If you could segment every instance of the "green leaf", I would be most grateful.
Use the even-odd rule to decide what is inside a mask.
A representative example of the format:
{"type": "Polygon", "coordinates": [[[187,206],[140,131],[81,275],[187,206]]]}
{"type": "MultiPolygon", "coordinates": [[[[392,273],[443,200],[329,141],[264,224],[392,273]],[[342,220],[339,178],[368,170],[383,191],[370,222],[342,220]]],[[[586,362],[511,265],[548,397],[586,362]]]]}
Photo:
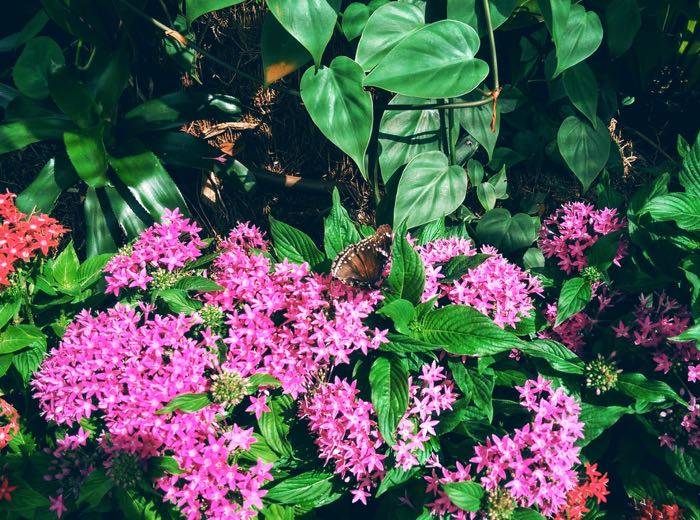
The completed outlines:
{"type": "Polygon", "coordinates": [[[84,503],[90,506],[95,507],[101,503],[105,496],[115,485],[113,481],[108,477],[103,469],[96,469],[91,472],[83,482],[80,487],[80,494],[77,503],[82,504],[84,503]]]}
{"type": "Polygon", "coordinates": [[[450,166],[448,157],[443,153],[436,150],[419,154],[408,163],[399,181],[394,212],[394,228],[404,223],[407,228],[413,228],[450,214],[458,208],[466,197],[467,185],[467,174],[461,166],[454,165],[450,166]]]}
{"type": "Polygon", "coordinates": [[[661,381],[647,379],[643,374],[637,373],[624,373],[619,375],[618,380],[615,388],[639,402],[660,403],[673,400],[685,407],[687,404],[669,385],[661,381]]]}
{"type": "Polygon", "coordinates": [[[397,331],[403,334],[410,334],[409,324],[413,319],[415,315],[415,310],[412,303],[403,299],[396,299],[386,304],[377,311],[377,313],[386,316],[392,320],[397,331]]]}
{"type": "Polygon", "coordinates": [[[103,269],[107,263],[112,258],[113,254],[105,253],[107,254],[102,254],[90,256],[79,266],[77,274],[77,279],[81,289],[88,288],[101,279],[103,269]]]}
{"type": "Polygon", "coordinates": [[[280,259],[287,258],[292,262],[299,263],[307,262],[313,269],[324,261],[324,256],[307,234],[289,225],[275,219],[270,216],[270,229],[275,249],[280,259]]]}
{"type": "Polygon", "coordinates": [[[595,12],[587,11],[581,5],[575,4],[571,6],[568,16],[565,29],[561,35],[553,35],[556,51],[557,65],[552,77],[556,77],[565,70],[581,62],[593,54],[601,44],[603,36],[603,30],[599,17],[595,12]]]}
{"type": "Polygon", "coordinates": [[[586,279],[579,277],[575,277],[568,280],[563,284],[557,304],[557,315],[554,327],[558,326],[571,316],[583,310],[590,301],[592,297],[592,292],[590,283],[586,279]]]}
{"type": "Polygon", "coordinates": [[[168,414],[178,410],[186,413],[199,411],[212,403],[207,393],[185,393],[175,397],[171,400],[162,408],[154,412],[158,415],[168,414]]]}
{"type": "Polygon", "coordinates": [[[185,9],[187,24],[191,25],[193,21],[204,14],[236,5],[242,3],[244,0],[185,0],[185,9]]]}
{"type": "Polygon", "coordinates": [[[399,42],[425,24],[424,8],[405,2],[390,2],[378,8],[369,18],[358,44],[355,61],[361,65],[365,71],[369,71],[377,65],[399,42]]]}
{"type": "Polygon", "coordinates": [[[12,358],[12,363],[25,385],[29,384],[34,374],[37,370],[46,356],[46,344],[45,339],[36,343],[24,351],[15,353],[12,358]]]}
{"type": "Polygon", "coordinates": [[[156,292],[157,297],[163,300],[171,311],[175,313],[182,313],[189,315],[201,309],[202,303],[189,297],[188,296],[186,291],[182,289],[170,288],[172,289],[161,290],[156,292]]]}
{"type": "Polygon", "coordinates": [[[290,396],[283,396],[270,399],[267,403],[270,410],[269,412],[263,412],[258,421],[259,428],[266,442],[277,454],[287,457],[291,456],[293,452],[292,446],[287,439],[290,429],[284,418],[283,414],[291,410],[293,403],[290,396]]]}
{"type": "Polygon", "coordinates": [[[471,256],[459,255],[452,258],[445,264],[442,266],[441,273],[444,277],[439,282],[448,284],[460,279],[471,269],[476,268],[493,255],[478,253],[471,256]]]}
{"type": "Polygon", "coordinates": [[[314,60],[316,67],[319,67],[323,53],[333,33],[337,17],[337,13],[326,0],[296,0],[291,3],[284,0],[268,0],[267,5],[270,11],[284,28],[309,51],[314,60]]]}
{"type": "MultiPolygon", "coordinates": [[[[163,44],[166,55],[170,58],[179,70],[186,73],[190,73],[193,77],[197,78],[197,72],[195,68],[197,57],[197,53],[191,46],[183,46],[180,41],[163,34],[163,44]]],[[[191,41],[196,40],[196,36],[188,27],[185,17],[181,15],[177,15],[172,23],[173,29],[177,31],[187,40],[191,41]]]]}
{"type": "MultiPolygon", "coordinates": [[[[380,148],[379,163],[383,180],[386,184],[397,170],[418,155],[423,152],[440,150],[440,117],[438,111],[433,109],[425,110],[385,110],[381,119],[378,136],[380,148]]],[[[401,104],[420,105],[430,102],[427,100],[397,95],[390,101],[389,105],[401,104]]],[[[399,3],[395,5],[408,5],[399,3]]]]}
{"type": "Polygon", "coordinates": [[[65,148],[69,158],[79,177],[91,187],[96,189],[108,185],[106,154],[103,139],[103,130],[101,126],[88,129],[78,129],[64,132],[63,137],[65,148]]]}
{"type": "Polygon", "coordinates": [[[278,379],[271,375],[263,373],[257,373],[247,378],[247,389],[249,393],[254,393],[261,387],[273,388],[277,388],[281,386],[281,383],[278,379]]]}
{"type": "Polygon", "coordinates": [[[361,35],[366,25],[371,13],[370,8],[365,4],[358,2],[353,2],[344,10],[342,17],[342,32],[350,42],[361,35]]]}
{"type": "Polygon", "coordinates": [[[542,12],[545,23],[551,34],[554,42],[560,41],[566,37],[566,31],[567,23],[571,9],[571,0],[538,0],[537,2],[542,12]]]}
{"type": "Polygon", "coordinates": [[[606,127],[600,120],[595,128],[588,123],[581,120],[574,116],[569,116],[562,123],[557,134],[557,140],[558,148],[567,165],[581,182],[585,192],[589,188],[595,179],[602,170],[607,162],[610,150],[610,137],[606,127]]]}
{"type": "Polygon", "coordinates": [[[408,404],[408,371],[403,361],[395,357],[378,357],[372,365],[369,374],[369,381],[371,389],[371,400],[377,415],[377,422],[380,433],[386,442],[392,445],[396,442],[395,433],[399,423],[406,412],[408,404]]]}
{"type": "Polygon", "coordinates": [[[476,233],[480,241],[493,246],[506,254],[526,248],[536,239],[538,227],[538,219],[523,213],[512,215],[506,208],[494,208],[484,214],[477,224],[476,233]]]}
{"type": "Polygon", "coordinates": [[[22,324],[9,327],[0,334],[0,355],[16,352],[32,345],[46,345],[46,335],[39,329],[32,325],[26,325],[22,324]]]}
{"type": "Polygon", "coordinates": [[[18,295],[13,298],[0,304],[0,328],[2,328],[11,320],[12,320],[20,309],[21,308],[22,300],[21,296],[18,295]]]}
{"type": "Polygon", "coordinates": [[[606,28],[605,35],[610,53],[613,57],[617,57],[623,54],[631,47],[636,35],[641,27],[641,12],[636,0],[618,0],[608,3],[605,7],[605,16],[606,28]]]}
{"type": "Polygon", "coordinates": [[[190,275],[179,280],[174,287],[178,289],[182,289],[188,291],[208,292],[215,291],[222,291],[224,288],[212,280],[208,278],[196,275],[190,275]]]}
{"type": "Polygon", "coordinates": [[[580,419],[584,426],[584,439],[578,442],[582,446],[587,445],[601,435],[603,432],[611,427],[624,415],[632,412],[631,408],[618,406],[598,406],[583,402],[582,401],[580,419]]]}
{"type": "MultiPolygon", "coordinates": [[[[467,24],[474,28],[481,37],[489,31],[482,0],[447,0],[447,18],[458,20],[467,24]]],[[[517,0],[489,0],[489,8],[491,21],[493,30],[499,27],[510,17],[516,6],[517,0]]]]}
{"type": "Polygon", "coordinates": [[[269,504],[261,511],[265,520],[295,520],[296,515],[293,506],[282,506],[278,504],[269,504]]]}
{"type": "Polygon", "coordinates": [[[65,61],[62,50],[54,40],[48,37],[42,36],[29,41],[16,61],[12,70],[12,78],[18,90],[24,95],[33,99],[46,99],[49,95],[49,76],[54,68],[64,65],[65,61]]]}
{"type": "Polygon", "coordinates": [[[400,334],[389,333],[388,336],[389,342],[381,345],[379,350],[400,354],[424,352],[429,352],[443,348],[439,345],[431,344],[400,334]]]}
{"type": "Polygon", "coordinates": [[[423,263],[419,255],[403,235],[397,232],[395,235],[392,246],[392,263],[390,273],[386,281],[386,284],[390,292],[397,297],[405,299],[414,304],[418,304],[422,297],[425,280],[425,275],[423,263]]]}
{"type": "MultiPolygon", "coordinates": [[[[488,155],[489,161],[493,158],[493,153],[500,130],[500,106],[496,104],[496,122],[495,131],[493,131],[491,125],[493,113],[493,104],[490,103],[485,105],[461,109],[458,111],[460,124],[486,151],[488,155]]],[[[466,101],[472,101],[481,98],[480,93],[478,98],[474,96],[467,96],[466,101]]]]}
{"type": "Polygon", "coordinates": [[[588,265],[603,271],[607,270],[611,265],[617,253],[619,244],[619,232],[617,233],[613,233],[599,237],[597,241],[591,246],[587,252],[587,259],[588,265]]]}
{"type": "Polygon", "coordinates": [[[684,331],[680,334],[676,336],[668,338],[669,341],[677,341],[681,342],[690,341],[700,341],[700,324],[695,324],[684,331]]]}
{"type": "Polygon", "coordinates": [[[444,218],[440,218],[428,223],[421,227],[416,237],[417,243],[420,245],[425,245],[430,242],[447,237],[446,232],[447,232],[444,218]]]}
{"type": "Polygon", "coordinates": [[[185,473],[185,470],[181,469],[177,461],[172,456],[153,456],[148,459],[148,473],[151,478],[159,478],[167,474],[176,475],[185,473]]]}
{"type": "Polygon", "coordinates": [[[268,463],[277,461],[279,457],[277,455],[267,443],[263,437],[259,433],[254,433],[253,436],[255,440],[249,450],[240,453],[240,457],[243,459],[254,463],[260,460],[268,463]]]}
{"type": "Polygon", "coordinates": [[[24,45],[37,35],[45,26],[49,19],[46,13],[42,8],[22,27],[21,31],[13,33],[1,39],[0,40],[0,53],[12,51],[24,45]]]}
{"type": "Polygon", "coordinates": [[[86,129],[93,127],[99,122],[99,111],[90,92],[85,85],[78,81],[72,73],[67,67],[63,66],[52,71],[48,78],[48,86],[51,97],[56,104],[79,128],[86,129]]]}
{"type": "Polygon", "coordinates": [[[671,469],[678,477],[687,482],[696,486],[700,486],[700,450],[690,448],[683,449],[675,448],[673,449],[667,449],[663,450],[664,457],[668,465],[671,469]]]}
{"type": "Polygon", "coordinates": [[[340,199],[340,195],[337,188],[334,188],[332,194],[332,207],[328,216],[324,218],[324,247],[327,258],[334,259],[340,252],[348,246],[359,241],[361,237],[355,225],[351,220],[347,211],[342,205],[340,199]]]}
{"type": "Polygon", "coordinates": [[[513,513],[512,520],[545,520],[545,517],[541,514],[533,509],[517,508],[513,513]]]}
{"type": "Polygon", "coordinates": [[[476,31],[467,25],[453,20],[442,20],[420,28],[399,42],[379,63],[369,74],[365,80],[365,86],[374,86],[403,95],[427,98],[445,98],[461,96],[475,89],[488,76],[489,68],[485,62],[474,57],[479,48],[480,41],[476,31]]]}
{"type": "Polygon", "coordinates": [[[86,250],[88,258],[102,253],[115,252],[117,248],[108,223],[107,219],[103,210],[103,201],[100,200],[101,195],[93,188],[88,188],[84,204],[84,210],[87,233],[87,245],[86,250]]]}
{"type": "Polygon", "coordinates": [[[368,175],[365,156],[372,130],[372,96],[362,88],[364,74],[361,67],[351,59],[344,56],[338,56],[331,62],[329,67],[322,67],[315,71],[311,68],[307,69],[301,80],[301,96],[306,108],[315,124],[327,138],[353,159],[366,179],[368,175]]]}
{"type": "Polygon", "coordinates": [[[76,285],[79,266],[79,261],[72,240],[53,262],[51,272],[54,279],[62,288],[69,288],[76,285]]]}
{"type": "Polygon", "coordinates": [[[261,52],[264,82],[266,86],[293,72],[313,59],[309,53],[295,38],[291,36],[270,12],[266,12],[263,21],[261,40],[261,52]]]}
{"type": "Polygon", "coordinates": [[[95,48],[95,55],[87,71],[86,85],[94,94],[94,99],[102,118],[111,121],[117,118],[117,106],[122,93],[128,84],[131,73],[130,44],[129,40],[124,35],[119,40],[115,48],[95,48]]]}
{"type": "Polygon", "coordinates": [[[597,115],[598,94],[599,90],[596,78],[592,70],[587,63],[583,62],[564,71],[562,78],[565,91],[572,103],[591,123],[595,128],[600,122],[597,115]]]}
{"type": "Polygon", "coordinates": [[[0,154],[2,154],[20,149],[30,144],[47,139],[56,140],[60,139],[65,131],[74,129],[75,125],[67,119],[59,118],[38,117],[36,118],[29,118],[0,125],[0,154]]]}
{"type": "Polygon", "coordinates": [[[453,377],[459,388],[467,398],[471,398],[476,406],[488,419],[490,424],[493,419],[493,399],[492,395],[495,384],[495,379],[492,374],[480,374],[475,370],[465,367],[461,361],[448,361],[448,365],[453,377]]]}
{"type": "Polygon", "coordinates": [[[122,145],[122,149],[118,152],[113,152],[107,159],[121,181],[127,186],[134,197],[149,213],[154,219],[159,220],[166,210],[179,208],[183,214],[188,215],[187,204],[174,181],[162,165],[154,153],[144,147],[140,142],[133,140],[122,145]]]}
{"type": "Polygon", "coordinates": [[[447,352],[459,355],[484,356],[491,355],[521,347],[523,342],[516,336],[500,328],[489,318],[470,307],[458,305],[450,305],[428,312],[419,320],[415,334],[416,338],[432,344],[442,345],[447,352]]]}
{"type": "Polygon", "coordinates": [[[683,166],[679,174],[679,181],[685,189],[686,193],[691,194],[696,196],[700,196],[700,133],[699,133],[693,146],[689,147],[683,158],[683,166]]]}
{"type": "Polygon", "coordinates": [[[579,375],[584,373],[584,362],[573,352],[562,344],[552,340],[536,340],[534,341],[524,342],[519,349],[526,355],[546,360],[552,368],[560,372],[579,375]]]}
{"type": "Polygon", "coordinates": [[[270,488],[265,499],[271,501],[281,504],[299,505],[311,508],[326,504],[331,497],[333,487],[331,482],[333,475],[329,473],[313,470],[287,478],[281,481],[270,488]]]}
{"type": "Polygon", "coordinates": [[[407,471],[399,467],[391,467],[385,474],[377,490],[375,494],[376,499],[388,491],[407,482],[417,474],[419,468],[412,468],[407,471]]]}
{"type": "Polygon", "coordinates": [[[472,481],[466,481],[462,482],[456,482],[443,484],[443,489],[453,504],[465,511],[469,511],[473,512],[478,511],[481,507],[481,501],[485,493],[483,487],[472,481]]]}
{"type": "Polygon", "coordinates": [[[77,183],[79,179],[66,154],[60,153],[54,158],[49,159],[32,183],[19,194],[16,200],[16,206],[22,211],[26,213],[37,211],[48,214],[52,211],[57,200],[63,191],[77,183]]]}
{"type": "Polygon", "coordinates": [[[700,230],[700,197],[689,193],[670,193],[656,197],[646,204],[641,212],[644,213],[649,213],[654,220],[662,222],[667,221],[674,221],[679,228],[689,231],[696,231],[700,230]]]}

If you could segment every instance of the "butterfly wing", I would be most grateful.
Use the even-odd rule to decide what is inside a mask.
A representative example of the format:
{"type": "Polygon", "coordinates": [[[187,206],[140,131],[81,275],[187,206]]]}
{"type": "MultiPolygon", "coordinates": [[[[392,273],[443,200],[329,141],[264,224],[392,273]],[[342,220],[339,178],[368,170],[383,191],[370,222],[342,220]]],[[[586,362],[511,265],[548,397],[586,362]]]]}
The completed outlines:
{"type": "Polygon", "coordinates": [[[391,229],[387,224],[379,228],[373,235],[349,246],[341,252],[332,264],[331,273],[333,277],[351,285],[373,285],[380,279],[387,261],[390,255],[391,239],[391,229]]]}

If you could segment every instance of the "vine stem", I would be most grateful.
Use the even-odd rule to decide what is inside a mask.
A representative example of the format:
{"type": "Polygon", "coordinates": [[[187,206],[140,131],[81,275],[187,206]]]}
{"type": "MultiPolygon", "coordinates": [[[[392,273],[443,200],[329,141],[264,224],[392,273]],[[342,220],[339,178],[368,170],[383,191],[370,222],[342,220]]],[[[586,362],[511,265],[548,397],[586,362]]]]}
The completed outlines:
{"type": "MultiPolygon", "coordinates": [[[[183,47],[190,48],[199,53],[220,66],[249,80],[260,84],[264,86],[264,82],[260,79],[241,70],[213,55],[185,36],[173,28],[152,17],[136,7],[126,0],[116,0],[133,13],[162,31],[164,35],[170,38],[183,47]]],[[[267,88],[298,97],[302,97],[299,91],[276,85],[267,85],[267,88]]]]}

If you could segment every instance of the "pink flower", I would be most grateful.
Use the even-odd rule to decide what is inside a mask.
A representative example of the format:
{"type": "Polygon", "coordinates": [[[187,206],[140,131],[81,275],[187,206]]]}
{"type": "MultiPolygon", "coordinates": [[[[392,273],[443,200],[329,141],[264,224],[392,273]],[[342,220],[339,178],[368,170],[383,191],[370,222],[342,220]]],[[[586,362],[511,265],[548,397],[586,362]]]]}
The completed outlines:
{"type": "Polygon", "coordinates": [[[51,504],[48,511],[54,511],[59,519],[61,518],[63,514],[67,511],[67,509],[64,504],[63,494],[60,494],[56,497],[48,497],[51,504]]]}
{"type": "Polygon", "coordinates": [[[688,367],[688,381],[691,382],[695,382],[699,380],[700,380],[700,364],[696,364],[698,365],[692,366],[692,365],[688,367]]]}

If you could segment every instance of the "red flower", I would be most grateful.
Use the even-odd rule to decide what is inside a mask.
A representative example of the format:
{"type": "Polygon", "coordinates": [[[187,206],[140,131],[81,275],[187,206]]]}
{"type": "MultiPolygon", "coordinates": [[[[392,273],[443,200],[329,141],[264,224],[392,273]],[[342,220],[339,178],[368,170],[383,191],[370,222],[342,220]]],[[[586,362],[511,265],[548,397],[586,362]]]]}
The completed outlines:
{"type": "Polygon", "coordinates": [[[11,492],[15,490],[17,486],[10,486],[7,478],[3,476],[4,477],[0,477],[0,501],[4,500],[10,502],[12,499],[11,492]]]}
{"type": "Polygon", "coordinates": [[[636,520],[681,520],[683,517],[683,512],[677,504],[670,505],[666,504],[662,505],[661,509],[656,508],[653,501],[649,500],[645,500],[639,505],[642,507],[640,516],[636,517],[636,520]]]}
{"type": "Polygon", "coordinates": [[[600,473],[597,469],[597,464],[592,464],[585,463],[585,480],[581,480],[577,487],[568,492],[567,497],[567,503],[564,507],[557,515],[555,520],[576,520],[581,519],[591,510],[587,505],[588,499],[594,498],[598,504],[606,501],[606,497],[609,493],[607,489],[608,479],[607,474],[600,473]]]}

